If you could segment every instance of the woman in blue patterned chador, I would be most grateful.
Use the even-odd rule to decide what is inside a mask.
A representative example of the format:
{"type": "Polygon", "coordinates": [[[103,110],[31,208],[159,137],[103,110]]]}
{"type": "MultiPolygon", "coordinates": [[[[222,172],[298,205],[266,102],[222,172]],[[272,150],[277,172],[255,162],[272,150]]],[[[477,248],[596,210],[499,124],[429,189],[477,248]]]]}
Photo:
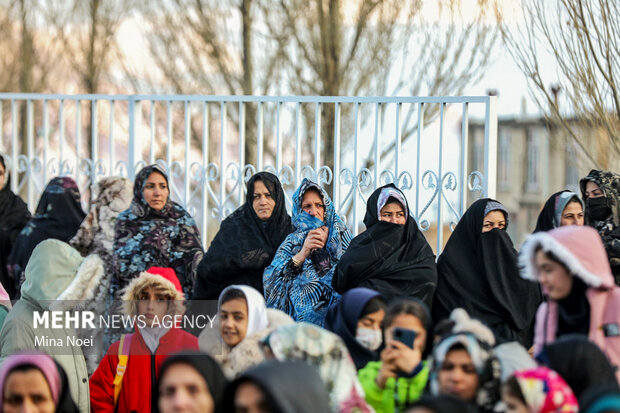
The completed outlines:
{"type": "Polygon", "coordinates": [[[279,248],[272,263],[264,270],[264,292],[267,306],[279,309],[287,313],[296,321],[307,321],[322,326],[328,307],[341,297],[332,289],[332,279],[335,266],[338,262],[350,243],[352,236],[342,220],[337,214],[329,196],[320,186],[305,178],[293,196],[293,216],[292,220],[295,231],[288,236],[279,248]]]}
{"type": "Polygon", "coordinates": [[[203,251],[198,229],[193,218],[179,205],[170,199],[168,179],[164,170],[161,166],[155,164],[143,168],[136,176],[134,186],[134,195],[130,208],[119,214],[115,226],[114,254],[115,276],[111,282],[112,294],[126,286],[131,279],[152,267],[160,267],[173,268],[178,277],[186,297],[190,297],[198,264],[203,256],[203,251]]]}

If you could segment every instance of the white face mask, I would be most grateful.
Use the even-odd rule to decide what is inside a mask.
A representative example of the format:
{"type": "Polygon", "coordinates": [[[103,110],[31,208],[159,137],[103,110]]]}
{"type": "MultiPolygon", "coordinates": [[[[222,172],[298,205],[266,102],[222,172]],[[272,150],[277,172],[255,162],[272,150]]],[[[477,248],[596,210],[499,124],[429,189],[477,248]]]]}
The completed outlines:
{"type": "Polygon", "coordinates": [[[373,329],[358,327],[356,333],[356,339],[361,345],[370,350],[373,351],[377,350],[382,344],[382,334],[381,330],[377,330],[373,329]]]}

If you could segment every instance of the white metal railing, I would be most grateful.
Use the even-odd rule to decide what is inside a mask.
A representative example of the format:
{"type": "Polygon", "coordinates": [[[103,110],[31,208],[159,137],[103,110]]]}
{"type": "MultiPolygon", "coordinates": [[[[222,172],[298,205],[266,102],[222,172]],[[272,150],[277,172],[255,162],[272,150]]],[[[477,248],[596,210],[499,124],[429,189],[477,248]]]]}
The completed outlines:
{"type": "Polygon", "coordinates": [[[171,177],[171,196],[195,216],[206,246],[219,222],[244,201],[245,182],[255,171],[268,170],[281,178],[290,208],[290,196],[303,177],[308,177],[329,188],[335,205],[356,235],[364,214],[366,198],[376,187],[394,181],[408,196],[412,214],[425,232],[434,227],[437,232],[436,252],[442,250],[444,225],[454,226],[471,200],[481,196],[495,196],[496,173],[497,117],[495,97],[345,97],[132,95],[67,95],[0,93],[0,152],[6,156],[13,190],[24,195],[30,208],[34,209],[45,183],[58,174],[73,176],[84,193],[102,176],[121,175],[132,179],[142,165],[158,162],[167,169],[171,177]],[[468,122],[473,105],[483,109],[485,123],[483,172],[468,169],[468,122]],[[256,114],[256,163],[250,164],[245,161],[247,112],[250,107],[256,114]],[[323,148],[325,111],[328,107],[333,115],[333,146],[323,148]],[[86,150],[90,142],[92,157],[86,150]]]}

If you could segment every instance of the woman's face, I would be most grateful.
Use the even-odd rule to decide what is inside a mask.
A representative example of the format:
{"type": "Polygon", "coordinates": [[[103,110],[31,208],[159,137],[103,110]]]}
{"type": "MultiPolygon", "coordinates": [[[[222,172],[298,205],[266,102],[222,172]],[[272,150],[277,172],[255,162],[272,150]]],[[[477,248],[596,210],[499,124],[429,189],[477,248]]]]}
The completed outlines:
{"type": "Polygon", "coordinates": [[[49,385],[40,370],[35,368],[25,371],[15,371],[9,374],[5,382],[3,397],[3,404],[2,408],[4,413],[30,412],[43,413],[54,413],[56,408],[49,385]]]}
{"type": "Polygon", "coordinates": [[[380,211],[380,220],[401,225],[405,224],[407,220],[405,210],[402,205],[398,202],[392,202],[383,206],[380,211]]]}
{"type": "Polygon", "coordinates": [[[238,386],[235,392],[234,400],[235,412],[238,413],[271,413],[272,410],[270,405],[262,390],[255,384],[247,380],[238,386]]]}
{"type": "Polygon", "coordinates": [[[0,163],[0,190],[4,188],[6,181],[6,170],[2,163],[0,163]]]}
{"type": "Polygon", "coordinates": [[[188,413],[212,413],[214,410],[214,401],[207,384],[203,377],[191,366],[180,362],[169,367],[161,379],[159,391],[160,393],[158,404],[161,413],[175,413],[179,412],[188,413]]]}
{"type": "Polygon", "coordinates": [[[545,252],[541,249],[535,254],[535,264],[538,274],[538,279],[541,284],[546,295],[553,300],[559,300],[568,296],[572,288],[573,281],[572,277],[568,272],[564,266],[549,258],[545,252]]]}
{"type": "Polygon", "coordinates": [[[417,317],[407,313],[403,313],[396,316],[390,325],[385,328],[385,341],[386,347],[390,346],[393,339],[393,330],[397,327],[414,331],[417,333],[413,347],[418,349],[423,352],[426,342],[426,335],[427,333],[421,321],[417,317]]]}
{"type": "Polygon", "coordinates": [[[302,198],[301,206],[302,210],[311,215],[323,221],[325,212],[325,206],[322,198],[316,190],[307,190],[304,194],[302,198]]]}
{"type": "Polygon", "coordinates": [[[381,330],[381,326],[385,315],[385,309],[381,309],[373,313],[367,314],[360,319],[357,324],[357,328],[363,328],[375,330],[381,330]]]}
{"type": "Polygon", "coordinates": [[[220,332],[223,340],[228,346],[233,347],[240,343],[245,338],[248,325],[248,308],[246,300],[241,298],[236,298],[227,301],[220,306],[220,332]]]}
{"type": "Polygon", "coordinates": [[[479,378],[470,355],[465,349],[455,349],[448,352],[438,372],[438,381],[441,394],[453,396],[468,402],[473,401],[478,390],[479,384],[479,378]]]}
{"type": "Polygon", "coordinates": [[[254,183],[254,191],[253,195],[252,206],[255,212],[259,219],[264,221],[269,219],[273,212],[275,205],[275,201],[272,197],[270,193],[264,183],[260,180],[256,180],[254,183]]]}
{"type": "Polygon", "coordinates": [[[143,196],[148,205],[154,210],[158,211],[162,210],[166,203],[169,195],[169,191],[166,179],[164,177],[160,172],[152,172],[147,179],[143,192],[143,196]]]}
{"type": "Polygon", "coordinates": [[[586,190],[585,192],[586,198],[596,198],[605,196],[605,195],[602,189],[595,182],[589,181],[586,184],[586,190]]]}
{"type": "Polygon", "coordinates": [[[502,400],[506,406],[506,413],[530,413],[529,409],[523,402],[506,390],[505,386],[502,390],[502,400]]]}
{"type": "Polygon", "coordinates": [[[505,216],[503,212],[499,210],[490,211],[483,219],[482,233],[488,232],[495,228],[504,229],[506,228],[506,220],[505,216]]]}
{"type": "Polygon", "coordinates": [[[164,320],[164,317],[168,311],[171,297],[152,287],[147,287],[142,290],[138,296],[138,314],[144,316],[147,326],[151,327],[154,323],[161,325],[164,320]]]}
{"type": "Polygon", "coordinates": [[[561,216],[560,226],[572,225],[583,226],[584,224],[584,212],[580,202],[569,202],[564,209],[561,216]]]}

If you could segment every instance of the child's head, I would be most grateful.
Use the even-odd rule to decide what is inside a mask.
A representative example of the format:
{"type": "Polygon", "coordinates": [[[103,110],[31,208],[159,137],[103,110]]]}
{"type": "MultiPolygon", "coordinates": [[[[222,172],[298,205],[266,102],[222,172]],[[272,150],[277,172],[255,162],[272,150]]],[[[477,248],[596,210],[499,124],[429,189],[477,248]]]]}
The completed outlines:
{"type": "Polygon", "coordinates": [[[559,411],[573,413],[578,412],[578,404],[573,392],[563,379],[554,371],[544,367],[517,371],[502,384],[502,398],[506,406],[506,413],[551,413],[559,411]]]}
{"type": "Polygon", "coordinates": [[[387,308],[384,320],[384,334],[386,346],[389,346],[393,338],[392,333],[396,327],[415,331],[417,333],[414,343],[414,347],[418,348],[423,352],[426,344],[427,336],[427,332],[431,323],[431,319],[430,314],[425,304],[418,300],[412,299],[404,298],[392,302],[387,308]]]}
{"type": "Polygon", "coordinates": [[[184,298],[181,286],[175,273],[171,268],[153,267],[132,280],[125,289],[123,296],[123,310],[125,314],[132,316],[141,316],[145,317],[147,325],[151,326],[156,319],[160,324],[164,321],[164,316],[169,315],[180,315],[184,313],[185,309],[183,304],[184,298]]]}
{"type": "Polygon", "coordinates": [[[251,287],[243,285],[232,285],[223,290],[220,296],[218,305],[220,322],[220,333],[224,342],[231,347],[235,346],[245,339],[246,336],[251,335],[267,327],[266,305],[263,297],[258,291],[251,287]]]}

